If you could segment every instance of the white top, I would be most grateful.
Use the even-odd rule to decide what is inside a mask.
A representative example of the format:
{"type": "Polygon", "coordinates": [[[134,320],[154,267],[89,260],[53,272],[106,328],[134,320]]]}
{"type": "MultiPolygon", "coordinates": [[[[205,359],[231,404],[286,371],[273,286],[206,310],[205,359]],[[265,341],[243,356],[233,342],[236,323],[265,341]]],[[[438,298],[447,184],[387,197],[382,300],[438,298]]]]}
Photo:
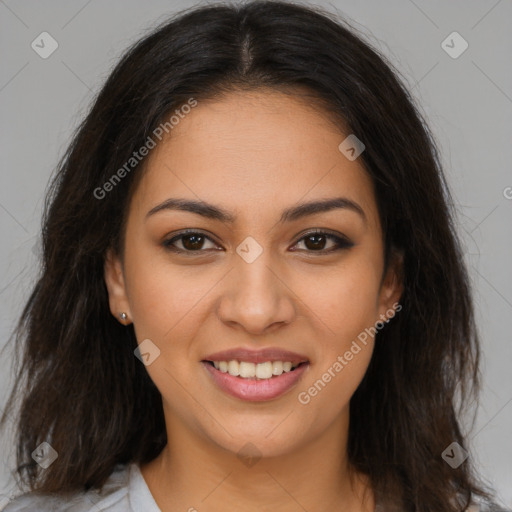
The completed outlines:
{"type": "MultiPolygon", "coordinates": [[[[127,465],[117,465],[114,471],[106,481],[101,492],[97,490],[90,490],[86,492],[78,492],[66,495],[42,495],[35,492],[29,492],[21,495],[9,502],[2,512],[137,512],[162,512],[156,503],[143,477],[139,467],[135,462],[127,465]]],[[[473,505],[467,512],[512,512],[499,507],[495,508],[484,506],[473,505]]],[[[377,503],[375,512],[390,512],[396,508],[386,509],[382,504],[377,503]]]]}
{"type": "Polygon", "coordinates": [[[128,465],[118,465],[103,486],[101,493],[97,490],[90,490],[86,492],[79,492],[66,496],[44,496],[31,491],[14,499],[2,510],[5,512],[68,512],[161,512],[148,487],[137,464],[133,463],[128,465]]]}

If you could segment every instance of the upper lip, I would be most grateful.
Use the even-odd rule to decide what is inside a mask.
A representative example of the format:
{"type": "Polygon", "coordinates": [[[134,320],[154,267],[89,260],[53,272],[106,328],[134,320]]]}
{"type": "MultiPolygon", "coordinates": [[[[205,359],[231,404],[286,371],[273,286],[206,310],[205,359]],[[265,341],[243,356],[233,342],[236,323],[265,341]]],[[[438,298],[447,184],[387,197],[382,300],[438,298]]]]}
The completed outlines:
{"type": "Polygon", "coordinates": [[[229,361],[233,360],[256,363],[261,363],[269,361],[276,361],[289,362],[296,364],[309,361],[306,356],[293,352],[277,348],[270,348],[255,350],[240,348],[234,348],[210,354],[203,359],[205,361],[229,361]]]}

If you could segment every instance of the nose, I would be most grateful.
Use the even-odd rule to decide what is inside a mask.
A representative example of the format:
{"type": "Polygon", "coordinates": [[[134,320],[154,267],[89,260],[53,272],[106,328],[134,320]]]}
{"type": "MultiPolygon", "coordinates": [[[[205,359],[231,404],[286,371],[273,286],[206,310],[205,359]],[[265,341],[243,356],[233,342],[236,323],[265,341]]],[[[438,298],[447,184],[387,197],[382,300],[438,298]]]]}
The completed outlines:
{"type": "Polygon", "coordinates": [[[264,251],[254,262],[248,263],[240,258],[234,263],[235,267],[229,274],[224,282],[224,286],[221,297],[218,303],[217,313],[222,322],[232,327],[236,327],[254,335],[267,333],[292,322],[296,315],[296,307],[295,296],[290,285],[286,280],[284,273],[279,271],[279,267],[272,263],[264,251]]]}

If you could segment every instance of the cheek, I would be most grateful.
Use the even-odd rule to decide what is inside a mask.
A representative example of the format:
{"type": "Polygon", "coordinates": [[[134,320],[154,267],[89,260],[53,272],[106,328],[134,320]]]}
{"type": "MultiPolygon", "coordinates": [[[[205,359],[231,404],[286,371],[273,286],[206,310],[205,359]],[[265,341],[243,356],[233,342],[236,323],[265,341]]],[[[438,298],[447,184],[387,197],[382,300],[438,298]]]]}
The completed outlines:
{"type": "Polygon", "coordinates": [[[313,309],[323,321],[324,328],[321,339],[318,340],[318,360],[309,377],[299,391],[303,394],[297,397],[300,404],[307,409],[306,414],[313,414],[323,426],[332,421],[342,408],[348,405],[352,396],[366,373],[373,351],[374,342],[371,329],[375,324],[378,312],[377,301],[380,278],[380,261],[367,253],[354,254],[325,280],[322,289],[316,288],[309,298],[313,309]]]}
{"type": "Polygon", "coordinates": [[[330,324],[332,330],[340,335],[341,339],[345,342],[356,338],[360,332],[374,323],[377,310],[377,287],[375,281],[367,275],[352,275],[343,280],[343,285],[338,287],[332,291],[332,311],[330,324]]]}
{"type": "Polygon", "coordinates": [[[165,255],[152,252],[139,248],[126,255],[125,268],[127,279],[127,292],[132,316],[139,340],[149,338],[166,347],[173,345],[169,342],[179,333],[182,337],[187,326],[194,323],[194,315],[200,311],[202,300],[219,279],[209,273],[202,273],[198,266],[181,267],[173,266],[165,261],[165,255]]]}
{"type": "Polygon", "coordinates": [[[321,301],[320,296],[314,303],[323,321],[324,329],[317,338],[316,357],[316,364],[312,366],[310,375],[297,392],[298,407],[305,407],[305,414],[315,418],[315,427],[319,432],[339,414],[341,409],[348,407],[351,398],[365,375],[373,353],[374,341],[370,327],[374,326],[376,311],[376,287],[373,279],[365,280],[359,276],[345,276],[341,283],[330,282],[321,301]]]}
{"type": "Polygon", "coordinates": [[[318,318],[322,321],[321,325],[326,330],[338,349],[342,348],[366,328],[375,324],[378,311],[378,295],[380,280],[380,269],[378,263],[361,255],[354,254],[338,267],[320,275],[312,276],[303,282],[303,288],[300,296],[305,298],[305,302],[318,318]]]}

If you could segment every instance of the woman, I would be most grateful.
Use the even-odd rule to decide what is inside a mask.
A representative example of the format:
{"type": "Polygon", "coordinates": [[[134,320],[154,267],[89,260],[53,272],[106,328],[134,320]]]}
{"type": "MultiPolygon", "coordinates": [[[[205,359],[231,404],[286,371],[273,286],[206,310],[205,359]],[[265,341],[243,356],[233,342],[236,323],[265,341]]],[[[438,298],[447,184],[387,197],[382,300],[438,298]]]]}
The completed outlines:
{"type": "Polygon", "coordinates": [[[220,5],[192,9],[167,22],[128,51],[108,79],[60,165],[48,199],[43,231],[44,269],[19,322],[18,337],[25,347],[18,379],[26,378],[19,423],[18,474],[32,491],[13,500],[5,510],[211,511],[322,510],[446,512],[494,509],[491,490],[478,481],[459,421],[456,390],[465,404],[477,394],[479,350],[468,279],[449,208],[450,200],[432,136],[391,66],[345,25],[318,9],[278,2],[256,2],[235,7],[220,5]]]}

